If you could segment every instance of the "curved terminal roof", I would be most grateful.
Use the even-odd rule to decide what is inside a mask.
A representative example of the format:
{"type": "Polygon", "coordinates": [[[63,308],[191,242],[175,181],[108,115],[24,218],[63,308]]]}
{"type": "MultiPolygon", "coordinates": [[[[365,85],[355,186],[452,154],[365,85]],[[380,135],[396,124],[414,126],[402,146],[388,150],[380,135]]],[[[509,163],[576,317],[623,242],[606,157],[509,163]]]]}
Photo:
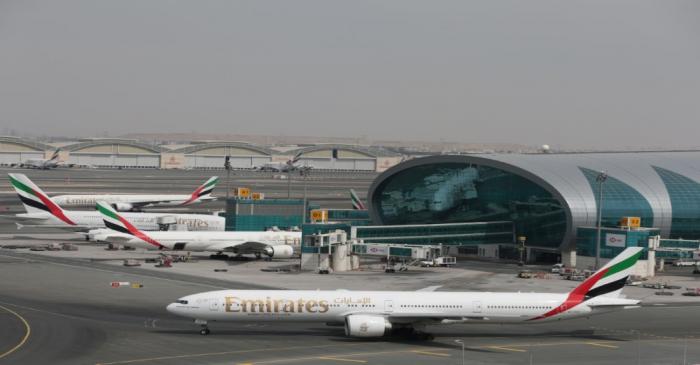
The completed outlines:
{"type": "Polygon", "coordinates": [[[652,226],[660,229],[662,236],[669,236],[675,207],[678,215],[681,208],[700,218],[700,151],[679,151],[674,152],[629,152],[550,154],[488,154],[432,156],[410,160],[395,166],[382,173],[371,185],[368,196],[370,213],[374,223],[381,223],[377,209],[372,203],[377,191],[385,180],[397,173],[418,166],[441,163],[460,163],[498,168],[523,177],[545,188],[566,207],[567,223],[567,235],[565,242],[572,242],[575,237],[576,226],[595,226],[597,222],[597,195],[598,185],[594,179],[603,170],[609,177],[603,188],[606,193],[613,194],[616,186],[631,191],[646,202],[636,203],[649,206],[653,214],[652,226]],[[694,207],[688,204],[699,203],[694,207]]]}
{"type": "Polygon", "coordinates": [[[63,149],[67,150],[71,152],[86,153],[150,153],[157,154],[164,151],[161,147],[136,141],[136,140],[112,138],[100,138],[80,141],[80,142],[64,146],[63,149]],[[125,146],[125,149],[114,150],[112,146],[125,146]]]}
{"type": "Polygon", "coordinates": [[[301,148],[287,152],[290,154],[301,154],[302,157],[311,157],[309,158],[320,157],[325,158],[330,154],[332,150],[339,150],[339,158],[373,158],[387,156],[399,156],[399,154],[383,149],[366,146],[339,144],[322,144],[301,148]]]}
{"type": "Polygon", "coordinates": [[[208,142],[183,147],[169,151],[169,152],[174,153],[191,154],[210,155],[261,155],[269,156],[273,154],[273,151],[267,148],[242,142],[208,142]]]}
{"type": "Polygon", "coordinates": [[[56,147],[43,143],[36,141],[21,138],[17,137],[5,136],[0,136],[0,151],[15,152],[33,151],[40,152],[48,151],[56,149],[56,147]]]}

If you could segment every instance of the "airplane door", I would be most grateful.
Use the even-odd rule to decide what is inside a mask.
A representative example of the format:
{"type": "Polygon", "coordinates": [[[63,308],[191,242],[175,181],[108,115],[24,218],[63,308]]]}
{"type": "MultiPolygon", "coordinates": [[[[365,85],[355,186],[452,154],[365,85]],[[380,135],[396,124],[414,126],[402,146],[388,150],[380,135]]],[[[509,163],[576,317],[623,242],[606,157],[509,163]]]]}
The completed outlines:
{"type": "Polygon", "coordinates": [[[482,311],[482,305],[481,301],[473,301],[473,312],[476,313],[481,313],[482,311]]]}
{"type": "Polygon", "coordinates": [[[387,312],[393,312],[394,307],[393,306],[393,300],[385,300],[384,305],[384,311],[387,312]]]}

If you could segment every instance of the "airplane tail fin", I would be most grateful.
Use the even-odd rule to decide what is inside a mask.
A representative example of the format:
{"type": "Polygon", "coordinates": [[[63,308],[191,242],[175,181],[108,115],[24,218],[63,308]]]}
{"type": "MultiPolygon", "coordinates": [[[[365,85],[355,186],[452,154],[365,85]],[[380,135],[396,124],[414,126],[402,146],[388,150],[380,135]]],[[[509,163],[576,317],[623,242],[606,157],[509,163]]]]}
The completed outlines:
{"type": "Polygon", "coordinates": [[[598,297],[604,300],[593,300],[591,305],[599,307],[606,306],[618,307],[621,306],[635,305],[640,301],[636,300],[626,300],[620,297],[621,292],[626,283],[627,279],[631,273],[642,252],[643,248],[639,247],[628,247],[569,293],[566,299],[562,304],[530,320],[536,320],[551,317],[566,311],[590,299],[598,297]]]}
{"type": "Polygon", "coordinates": [[[58,149],[56,149],[49,160],[49,161],[54,162],[58,161],[59,157],[59,154],[61,150],[59,147],[58,149]]]}
{"type": "Polygon", "coordinates": [[[619,297],[621,292],[633,270],[634,266],[638,260],[643,250],[643,247],[628,247],[604,266],[592,275],[570,293],[570,297],[575,296],[587,299],[593,298],[598,296],[609,297],[619,297]]]}
{"type": "Polygon", "coordinates": [[[96,205],[98,212],[102,215],[103,221],[106,227],[115,231],[130,235],[140,239],[160,249],[164,248],[164,246],[144,233],[123,217],[109,204],[100,200],[96,205]]]}
{"type": "Polygon", "coordinates": [[[77,225],[67,217],[63,209],[49,198],[45,193],[24,174],[9,173],[10,182],[17,193],[25,208],[28,213],[32,213],[47,212],[64,222],[70,225],[77,225]]]}
{"type": "Polygon", "coordinates": [[[364,204],[361,200],[357,195],[354,189],[350,189],[350,193],[353,209],[358,210],[365,210],[366,208],[364,204]]]}
{"type": "Polygon", "coordinates": [[[215,187],[219,180],[219,176],[213,176],[207,180],[204,184],[200,185],[191,195],[189,199],[181,205],[187,205],[192,203],[198,200],[209,196],[215,187]]]}

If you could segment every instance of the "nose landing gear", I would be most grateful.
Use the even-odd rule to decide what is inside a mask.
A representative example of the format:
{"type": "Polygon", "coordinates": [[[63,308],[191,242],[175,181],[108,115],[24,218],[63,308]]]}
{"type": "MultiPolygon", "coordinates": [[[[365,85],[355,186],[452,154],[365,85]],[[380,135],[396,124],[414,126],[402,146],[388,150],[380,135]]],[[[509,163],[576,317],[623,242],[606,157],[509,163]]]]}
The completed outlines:
{"type": "Polygon", "coordinates": [[[202,320],[196,319],[195,322],[195,324],[197,324],[201,326],[200,333],[200,335],[206,335],[210,334],[210,331],[207,325],[207,321],[206,320],[202,320]]]}

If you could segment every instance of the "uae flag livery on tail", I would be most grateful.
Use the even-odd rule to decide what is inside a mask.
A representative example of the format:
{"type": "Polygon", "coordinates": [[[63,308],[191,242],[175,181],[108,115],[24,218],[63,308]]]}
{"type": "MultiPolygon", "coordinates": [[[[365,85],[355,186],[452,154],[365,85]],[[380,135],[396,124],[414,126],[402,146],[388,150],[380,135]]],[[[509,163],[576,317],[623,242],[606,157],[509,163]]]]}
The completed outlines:
{"type": "Polygon", "coordinates": [[[136,237],[160,249],[165,249],[166,247],[139,230],[127,220],[121,216],[108,204],[104,202],[97,202],[96,206],[98,211],[101,213],[105,226],[110,229],[136,237]]]}
{"type": "Polygon", "coordinates": [[[581,284],[569,293],[567,298],[562,304],[538,317],[531,319],[536,320],[553,316],[564,312],[586,301],[599,296],[608,297],[617,297],[619,296],[643,250],[641,247],[629,247],[588,278],[581,284]]]}
{"type": "Polygon", "coordinates": [[[360,198],[359,198],[354,190],[355,189],[350,189],[350,192],[353,209],[358,210],[365,210],[366,208],[364,204],[360,198]]]}
{"type": "Polygon", "coordinates": [[[46,212],[51,214],[58,219],[69,225],[76,225],[65,213],[62,208],[55,203],[36,185],[24,174],[16,174],[12,173],[8,175],[12,185],[26,209],[30,213],[46,212]]]}
{"type": "Polygon", "coordinates": [[[213,176],[207,180],[204,184],[200,185],[191,195],[189,199],[185,201],[182,205],[187,205],[192,203],[198,200],[203,197],[210,195],[215,187],[219,180],[218,176],[213,176]]]}

